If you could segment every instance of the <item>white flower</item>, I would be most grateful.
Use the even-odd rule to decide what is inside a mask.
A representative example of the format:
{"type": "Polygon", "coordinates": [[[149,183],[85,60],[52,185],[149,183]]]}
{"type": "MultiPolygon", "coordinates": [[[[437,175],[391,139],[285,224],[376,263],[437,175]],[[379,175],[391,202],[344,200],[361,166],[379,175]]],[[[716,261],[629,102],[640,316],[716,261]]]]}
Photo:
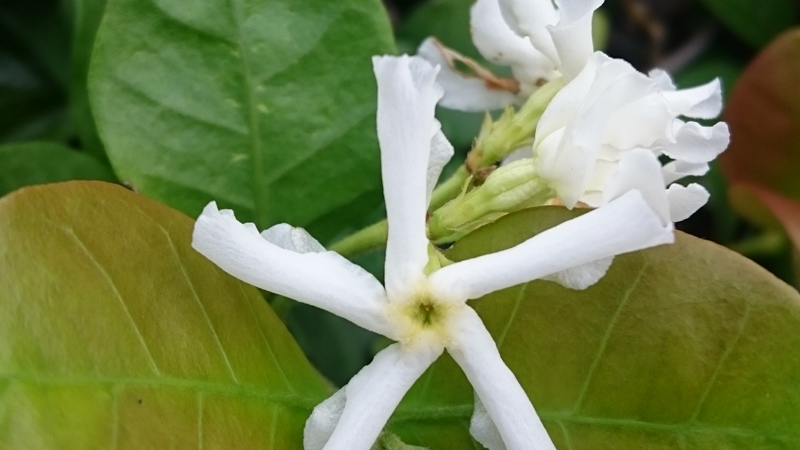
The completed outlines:
{"type": "Polygon", "coordinates": [[[405,57],[376,57],[373,61],[378,84],[378,135],[380,140],[382,173],[389,228],[385,266],[385,287],[369,273],[334,252],[327,251],[303,230],[280,224],[260,234],[252,224],[240,224],[230,211],[219,211],[212,201],[196,222],[192,246],[230,274],[258,287],[326,310],[397,342],[382,351],[341,390],[315,408],[305,427],[305,450],[369,450],[402,397],[428,366],[446,349],[465,372],[479,399],[471,430],[477,439],[496,450],[555,450],[531,403],[515,377],[502,360],[495,343],[468,301],[534,279],[546,278],[577,288],[586,288],[604,275],[612,256],[673,241],[672,226],[663,224],[637,191],[630,191],[600,208],[544,232],[515,247],[434,270],[429,263],[429,246],[425,222],[430,193],[443,165],[453,153],[434,118],[434,108],[442,93],[435,80],[438,71],[422,59],[405,57]]]}
{"type": "Polygon", "coordinates": [[[641,190],[665,220],[678,221],[685,219],[704,204],[708,198],[706,190],[696,183],[685,187],[671,183],[687,175],[703,175],[708,169],[708,164],[727,147],[730,137],[727,125],[723,122],[710,127],[683,121],[679,117],[707,119],[715,117],[720,113],[722,105],[721,88],[718,80],[693,89],[677,90],[665,72],[655,71],[648,76],[637,71],[627,62],[596,52],[579,75],[556,95],[543,114],[536,129],[533,153],[539,174],[565,205],[571,207],[580,202],[597,207],[629,189],[641,190]],[[661,155],[674,160],[662,168],[658,160],[661,155]]]}
{"type": "Polygon", "coordinates": [[[509,79],[496,77],[473,61],[444,46],[432,38],[427,39],[418,50],[418,55],[442,67],[438,81],[446,89],[441,104],[449,108],[468,111],[480,111],[498,109],[510,104],[521,104],[539,87],[547,82],[562,76],[568,81],[574,78],[583,68],[593,51],[592,32],[592,14],[604,0],[556,0],[555,6],[551,0],[498,0],[478,0],[471,9],[471,28],[474,44],[485,58],[494,63],[511,68],[513,78],[509,79]],[[472,70],[473,74],[466,74],[456,68],[456,62],[464,63],[472,70]]]}

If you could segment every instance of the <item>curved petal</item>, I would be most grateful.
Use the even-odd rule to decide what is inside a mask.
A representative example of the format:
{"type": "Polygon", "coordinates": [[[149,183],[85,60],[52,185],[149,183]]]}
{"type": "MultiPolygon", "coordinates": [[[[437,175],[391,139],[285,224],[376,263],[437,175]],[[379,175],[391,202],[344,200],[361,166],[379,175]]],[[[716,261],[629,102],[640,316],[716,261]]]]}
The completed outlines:
{"type": "Polygon", "coordinates": [[[473,413],[471,417],[469,430],[474,439],[489,450],[507,450],[500,433],[478,395],[475,396],[473,413]]]}
{"type": "Polygon", "coordinates": [[[671,109],[675,116],[682,116],[700,119],[712,119],[717,117],[721,113],[723,105],[721,83],[718,78],[706,84],[689,89],[675,90],[662,92],[662,94],[669,104],[671,109]]]}
{"type": "Polygon", "coordinates": [[[667,142],[673,139],[673,123],[675,116],[662,96],[654,92],[625,105],[613,112],[607,125],[602,139],[603,143],[619,149],[628,149],[639,146],[648,147],[659,141],[667,142]]]}
{"type": "Polygon", "coordinates": [[[542,278],[541,279],[555,282],[570,289],[579,290],[583,290],[597,283],[605,274],[613,262],[613,256],[612,256],[558,272],[542,278]]]}
{"type": "Polygon", "coordinates": [[[557,52],[550,35],[545,27],[558,23],[559,15],[551,0],[499,0],[501,14],[506,23],[517,35],[529,38],[534,48],[548,58],[556,65],[560,65],[557,52]]]}
{"type": "Polygon", "coordinates": [[[639,191],[631,191],[604,206],[545,231],[510,249],[449,265],[431,274],[429,278],[432,293],[439,298],[448,299],[453,302],[479,298],[489,293],[550,275],[568,269],[617,255],[672,242],[674,238],[672,224],[662,225],[661,220],[645,201],[639,191]]]}
{"type": "Polygon", "coordinates": [[[369,450],[378,437],[389,418],[403,397],[417,379],[442,353],[443,348],[420,347],[413,349],[405,349],[396,343],[378,353],[370,364],[353,377],[344,389],[344,405],[338,393],[317,407],[306,425],[304,440],[314,444],[313,448],[306,447],[306,450],[314,450],[321,448],[328,450],[369,450]],[[334,430],[330,432],[330,423],[337,421],[334,430]],[[318,446],[323,439],[327,439],[323,447],[318,446]]]}
{"type": "MultiPolygon", "coordinates": [[[[570,208],[574,206],[585,190],[591,178],[593,168],[603,143],[603,137],[614,112],[623,106],[649,95],[656,85],[650,79],[636,71],[626,62],[619,60],[611,60],[604,64],[597,70],[596,79],[580,110],[565,128],[564,135],[559,144],[558,149],[547,172],[542,174],[566,206],[570,208]]],[[[586,67],[591,68],[594,63],[586,67]]]]}
{"type": "Polygon", "coordinates": [[[554,77],[556,68],[552,61],[534,48],[528,38],[520,37],[508,26],[503,17],[497,0],[479,0],[471,7],[470,18],[471,31],[474,44],[485,58],[493,63],[505,66],[511,66],[515,77],[522,84],[535,86],[554,77]]]}
{"type": "Polygon", "coordinates": [[[583,69],[594,51],[592,32],[592,23],[593,13],[605,0],[556,0],[560,17],[559,23],[547,27],[560,61],[560,70],[567,81],[574,79],[583,69]]]}
{"type": "Polygon", "coordinates": [[[685,186],[674,184],[670,185],[666,193],[669,203],[670,214],[672,222],[678,222],[687,219],[707,203],[710,195],[704,187],[695,183],[685,186]]]}
{"type": "Polygon", "coordinates": [[[452,59],[467,60],[476,66],[475,62],[465,58],[453,51],[446,48],[432,38],[428,38],[421,44],[416,55],[441,68],[436,80],[444,88],[444,95],[440,102],[441,106],[452,109],[473,112],[487,111],[501,109],[508,105],[520,104],[522,100],[513,92],[509,90],[511,86],[502,79],[492,76],[486,68],[479,72],[484,76],[462,73],[455,68],[452,59]]]}
{"type": "Polygon", "coordinates": [[[690,163],[678,160],[670,162],[662,167],[662,172],[666,186],[686,176],[701,176],[705,174],[709,171],[709,163],[690,163]]]}
{"type": "Polygon", "coordinates": [[[305,425],[304,430],[304,450],[321,450],[330,439],[342,415],[346,402],[346,388],[341,388],[333,395],[315,407],[305,425]]]}
{"type": "MultiPolygon", "coordinates": [[[[283,248],[270,242],[260,235],[254,226],[241,224],[229,210],[218,211],[216,203],[212,202],[206,206],[194,227],[192,247],[226,272],[252,285],[328,311],[371,331],[392,337],[394,328],[388,323],[385,315],[386,295],[380,283],[368,272],[334,252],[311,252],[301,253],[283,248]]],[[[274,231],[265,233],[271,236],[278,233],[274,231]]]]}
{"type": "Polygon", "coordinates": [[[426,204],[430,203],[430,198],[444,167],[454,155],[454,148],[447,138],[440,130],[440,125],[437,120],[436,125],[437,130],[431,140],[429,162],[427,172],[427,199],[426,204]]]}
{"type": "MultiPolygon", "coordinates": [[[[555,447],[525,392],[514,375],[502,360],[495,343],[477,314],[470,308],[464,308],[453,329],[452,336],[452,345],[448,346],[448,351],[463,370],[476,392],[508,450],[555,450],[555,447]]],[[[480,439],[487,437],[479,434],[480,439]]]]}
{"type": "Polygon", "coordinates": [[[436,130],[434,115],[435,106],[442,95],[441,87],[436,84],[437,69],[421,58],[404,56],[398,57],[384,56],[373,58],[373,66],[378,85],[377,130],[381,149],[382,177],[388,224],[388,237],[386,253],[386,289],[390,299],[401,297],[420,280],[424,277],[423,270],[428,261],[426,227],[427,201],[427,172],[429,163],[432,139],[436,130]]]}
{"type": "Polygon", "coordinates": [[[261,235],[267,241],[284,249],[299,253],[317,253],[324,252],[327,250],[304,229],[286,224],[278,224],[262,232],[261,235]]]}
{"type": "Polygon", "coordinates": [[[669,206],[666,194],[665,185],[662,174],[662,168],[656,156],[650,151],[646,149],[635,149],[625,153],[619,162],[616,171],[610,180],[604,192],[604,198],[607,203],[633,190],[638,191],[651,208],[661,219],[663,224],[670,223],[669,206]]]}
{"type": "Polygon", "coordinates": [[[691,163],[706,163],[713,160],[726,149],[730,142],[730,133],[728,125],[724,122],[720,122],[711,127],[704,127],[695,122],[683,122],[677,119],[674,125],[676,142],[665,149],[664,153],[671,158],[691,163]]]}

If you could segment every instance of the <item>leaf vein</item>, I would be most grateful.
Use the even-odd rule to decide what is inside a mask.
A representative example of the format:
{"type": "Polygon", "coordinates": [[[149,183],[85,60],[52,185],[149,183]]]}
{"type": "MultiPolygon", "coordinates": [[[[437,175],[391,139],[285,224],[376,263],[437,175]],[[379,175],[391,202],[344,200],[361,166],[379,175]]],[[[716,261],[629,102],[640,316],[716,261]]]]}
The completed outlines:
{"type": "Polygon", "coordinates": [[[575,405],[572,410],[574,412],[579,410],[583,403],[588,392],[589,387],[602,358],[606,351],[615,327],[631,296],[638,286],[649,264],[647,261],[644,261],[641,268],[630,287],[625,291],[615,312],[606,330],[602,339],[597,353],[591,365],[575,405]]]}
{"type": "Polygon", "coordinates": [[[116,297],[119,301],[132,327],[135,332],[150,363],[154,371],[157,375],[161,375],[160,370],[139,327],[129,309],[127,304],[118,289],[112,278],[76,233],[73,228],[65,228],[70,236],[72,236],[82,251],[88,258],[101,274],[108,284],[116,297]]]}
{"type": "Polygon", "coordinates": [[[730,355],[735,349],[742,337],[750,316],[751,306],[748,301],[736,334],[730,343],[726,348],[720,357],[710,378],[690,419],[692,422],[696,422],[708,398],[725,363],[730,355]]]}

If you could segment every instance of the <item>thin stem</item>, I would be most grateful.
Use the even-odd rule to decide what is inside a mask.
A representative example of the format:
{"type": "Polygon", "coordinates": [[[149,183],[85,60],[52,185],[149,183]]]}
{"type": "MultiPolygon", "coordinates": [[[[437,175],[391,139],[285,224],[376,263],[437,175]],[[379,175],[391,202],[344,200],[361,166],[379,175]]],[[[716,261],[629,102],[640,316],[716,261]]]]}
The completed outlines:
{"type": "Polygon", "coordinates": [[[458,170],[451,175],[452,176],[435,188],[432,194],[429,209],[431,211],[435,211],[445,204],[459,195],[465,183],[470,176],[470,174],[465,165],[461,165],[458,170]]]}
{"type": "MultiPolygon", "coordinates": [[[[388,224],[385,219],[358,231],[333,244],[330,249],[348,258],[381,247],[386,243],[388,232],[388,224]]],[[[441,184],[433,191],[429,208],[434,211],[457,196],[470,175],[465,166],[462,165],[453,175],[441,184]]]]}
{"type": "Polygon", "coordinates": [[[330,250],[334,251],[346,257],[351,257],[364,252],[378,248],[386,243],[388,232],[388,224],[385,218],[381,221],[360,230],[353,234],[337,242],[330,247],[330,250]]]}

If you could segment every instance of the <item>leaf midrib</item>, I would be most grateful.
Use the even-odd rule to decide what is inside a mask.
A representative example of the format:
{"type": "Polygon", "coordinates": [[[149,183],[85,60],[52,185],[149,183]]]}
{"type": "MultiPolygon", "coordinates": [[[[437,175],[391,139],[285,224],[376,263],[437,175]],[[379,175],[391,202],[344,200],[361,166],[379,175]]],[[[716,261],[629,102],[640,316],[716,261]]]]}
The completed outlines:
{"type": "Polygon", "coordinates": [[[141,386],[155,388],[172,388],[207,394],[209,393],[260,399],[273,404],[295,409],[311,410],[324,399],[303,396],[296,393],[280,393],[271,388],[250,384],[233,384],[228,382],[212,381],[166,377],[157,377],[149,378],[122,376],[121,377],[97,375],[60,375],[17,373],[0,373],[0,380],[4,381],[53,386],[64,385],[70,385],[141,386]]]}

